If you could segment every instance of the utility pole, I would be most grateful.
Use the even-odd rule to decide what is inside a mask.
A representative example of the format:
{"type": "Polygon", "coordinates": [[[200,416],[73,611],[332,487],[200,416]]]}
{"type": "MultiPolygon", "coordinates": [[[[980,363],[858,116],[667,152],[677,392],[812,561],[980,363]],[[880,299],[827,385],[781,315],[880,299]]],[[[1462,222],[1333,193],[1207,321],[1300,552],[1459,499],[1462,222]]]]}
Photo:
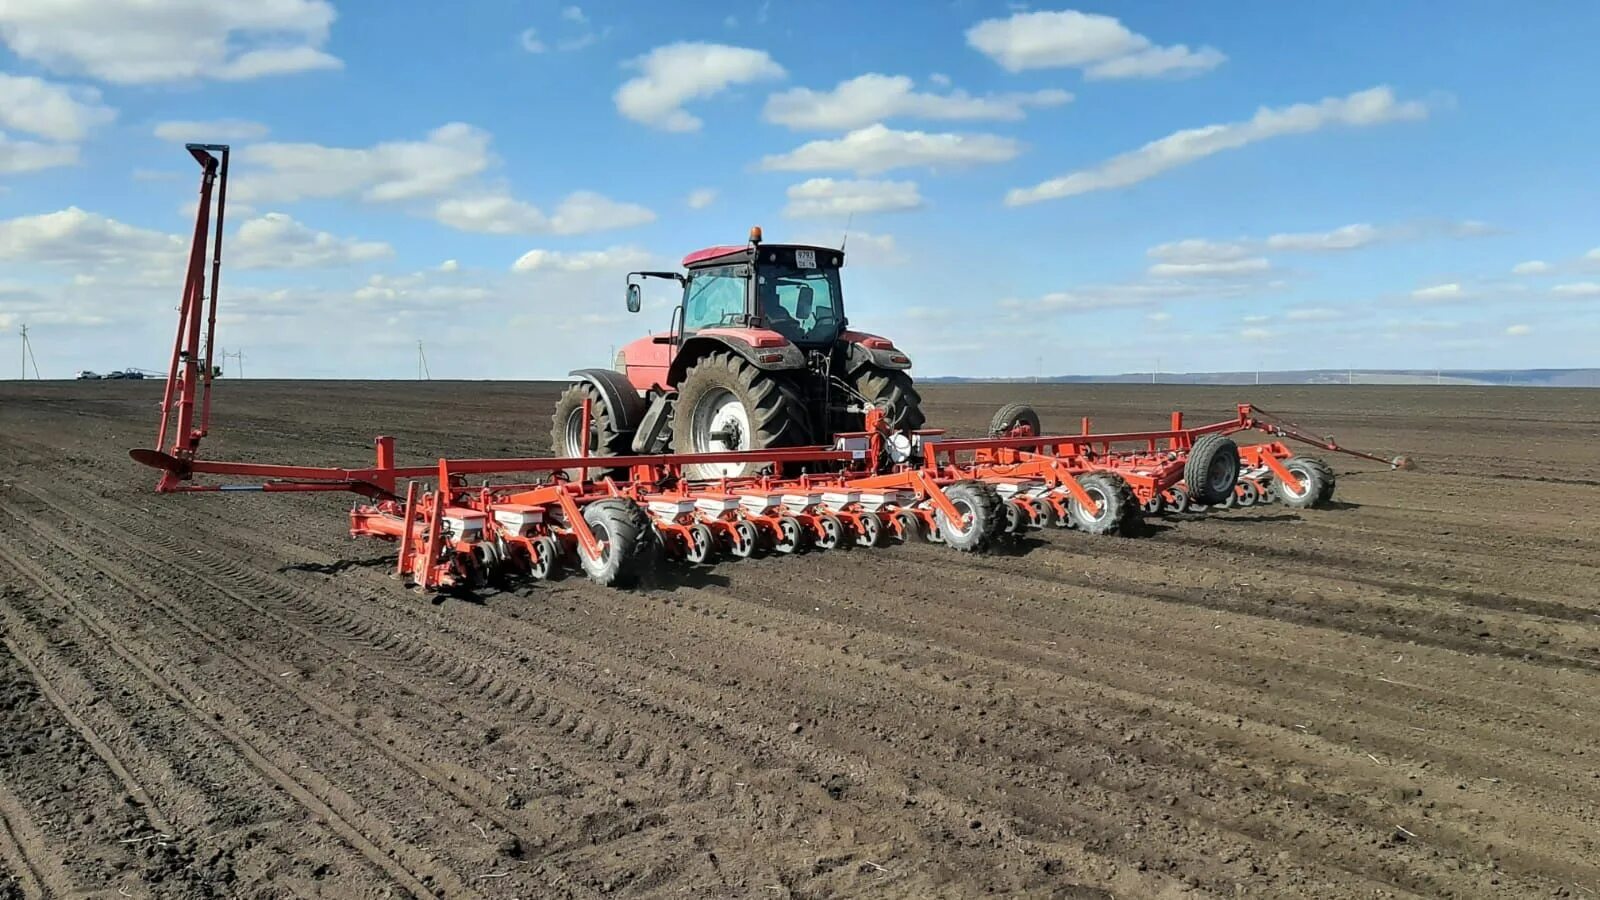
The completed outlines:
{"type": "Polygon", "coordinates": [[[37,365],[37,361],[32,349],[28,334],[28,326],[24,323],[20,328],[22,351],[22,379],[25,381],[30,362],[36,380],[42,380],[37,365]]]}
{"type": "Polygon", "coordinates": [[[231,359],[237,360],[237,370],[236,377],[242,379],[244,376],[244,354],[242,350],[237,350],[230,353],[225,348],[221,348],[222,365],[225,371],[228,360],[231,359]]]}
{"type": "Polygon", "coordinates": [[[428,369],[422,341],[420,339],[417,343],[418,359],[418,380],[431,380],[431,374],[428,369]]]}
{"type": "Polygon", "coordinates": [[[1155,365],[1151,374],[1151,384],[1156,384],[1159,370],[1160,370],[1160,359],[1158,356],[1155,361],[1155,365]]]}

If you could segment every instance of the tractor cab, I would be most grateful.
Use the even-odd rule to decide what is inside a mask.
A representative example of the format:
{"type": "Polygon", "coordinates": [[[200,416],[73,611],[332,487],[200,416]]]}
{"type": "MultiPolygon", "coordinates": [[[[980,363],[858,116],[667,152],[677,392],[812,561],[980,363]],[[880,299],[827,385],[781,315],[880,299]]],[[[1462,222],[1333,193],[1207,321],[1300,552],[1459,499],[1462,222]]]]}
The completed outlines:
{"type": "MultiPolygon", "coordinates": [[[[923,424],[920,400],[907,372],[912,361],[888,339],[847,329],[841,282],[844,250],[810,245],[763,243],[760,228],[753,228],[748,244],[712,246],[685,256],[682,271],[645,271],[628,273],[627,306],[632,313],[642,311],[642,278],[675,280],[683,291],[666,331],[642,337],[619,348],[611,370],[577,369],[553,416],[552,443],[556,453],[577,457],[583,449],[605,456],[661,452],[707,453],[826,443],[837,433],[861,431],[867,406],[883,409],[889,426],[912,431],[923,424]],[[584,409],[589,410],[589,441],[583,441],[584,409]]],[[[685,469],[691,479],[754,475],[760,465],[739,460],[697,462],[685,469]]]]}

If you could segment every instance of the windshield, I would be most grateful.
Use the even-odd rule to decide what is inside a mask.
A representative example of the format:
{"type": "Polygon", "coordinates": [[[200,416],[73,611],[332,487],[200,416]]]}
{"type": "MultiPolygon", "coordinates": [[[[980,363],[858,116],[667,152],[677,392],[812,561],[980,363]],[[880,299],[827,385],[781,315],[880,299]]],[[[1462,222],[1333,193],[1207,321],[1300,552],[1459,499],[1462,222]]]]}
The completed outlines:
{"type": "Polygon", "coordinates": [[[694,271],[686,289],[683,328],[685,332],[737,323],[746,312],[747,267],[727,266],[694,271]]]}
{"type": "Polygon", "coordinates": [[[796,343],[831,343],[837,336],[842,316],[842,301],[838,269],[799,268],[785,265],[770,265],[760,268],[758,282],[758,296],[761,315],[769,327],[796,343]]]}

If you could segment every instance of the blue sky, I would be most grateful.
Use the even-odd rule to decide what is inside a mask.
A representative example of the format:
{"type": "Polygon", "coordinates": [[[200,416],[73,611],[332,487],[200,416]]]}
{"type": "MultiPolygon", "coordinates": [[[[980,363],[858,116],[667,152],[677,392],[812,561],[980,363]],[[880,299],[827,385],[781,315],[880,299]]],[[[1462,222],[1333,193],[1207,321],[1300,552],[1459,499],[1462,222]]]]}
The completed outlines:
{"type": "Polygon", "coordinates": [[[10,0],[0,7],[0,328],[29,324],[44,374],[163,364],[195,186],[182,140],[228,141],[236,148],[219,345],[244,349],[249,376],[411,377],[422,339],[435,377],[557,377],[573,366],[606,364],[612,346],[665,326],[672,297],[659,289],[640,317],[622,310],[624,272],[668,265],[699,246],[738,241],[758,222],[771,240],[837,241],[850,223],[847,299],[856,326],[896,338],[926,375],[1016,375],[1263,368],[1596,366],[1600,334],[1600,182],[1594,168],[1600,67],[1588,63],[1600,26],[1595,4],[1392,4],[1236,4],[776,3],[352,2],[337,0],[10,0]]]}

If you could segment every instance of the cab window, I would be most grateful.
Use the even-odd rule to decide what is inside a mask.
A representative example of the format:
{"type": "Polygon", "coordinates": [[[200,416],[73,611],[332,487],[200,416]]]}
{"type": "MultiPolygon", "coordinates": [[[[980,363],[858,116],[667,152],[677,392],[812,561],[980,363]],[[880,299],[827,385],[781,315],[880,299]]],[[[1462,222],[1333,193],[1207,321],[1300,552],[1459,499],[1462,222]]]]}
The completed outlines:
{"type": "Polygon", "coordinates": [[[727,266],[700,270],[693,273],[686,288],[683,329],[687,331],[736,324],[746,312],[746,297],[748,277],[743,268],[738,266],[727,266]]]}

